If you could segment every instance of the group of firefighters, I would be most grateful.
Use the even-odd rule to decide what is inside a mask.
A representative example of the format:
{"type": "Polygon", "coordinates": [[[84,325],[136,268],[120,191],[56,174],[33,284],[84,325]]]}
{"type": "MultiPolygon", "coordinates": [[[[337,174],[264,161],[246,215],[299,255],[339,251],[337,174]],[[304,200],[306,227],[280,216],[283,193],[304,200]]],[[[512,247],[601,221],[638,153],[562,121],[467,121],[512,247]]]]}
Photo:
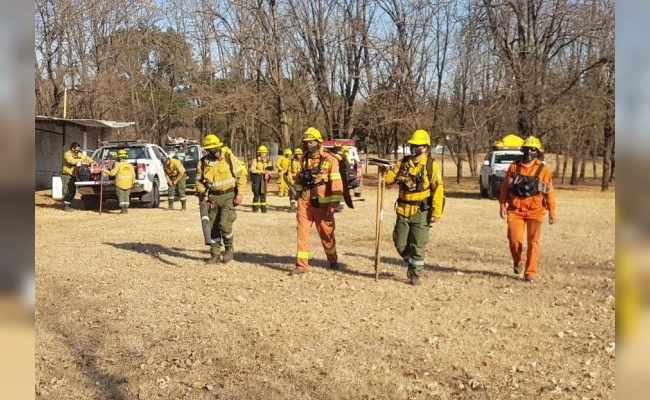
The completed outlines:
{"type": "MultiPolygon", "coordinates": [[[[275,165],[278,171],[279,197],[289,196],[291,210],[296,212],[297,230],[297,247],[292,275],[301,275],[308,272],[310,259],[309,242],[311,225],[316,226],[330,269],[337,270],[343,268],[339,262],[335,232],[335,213],[343,200],[345,188],[339,167],[340,156],[325,149],[321,132],[310,126],[302,135],[302,148],[286,149],[275,165]]],[[[392,164],[379,166],[380,174],[385,174],[385,183],[399,185],[399,194],[395,208],[397,215],[392,237],[395,248],[407,266],[407,278],[412,285],[417,286],[424,268],[430,228],[443,217],[444,191],[440,166],[429,155],[431,140],[427,131],[418,128],[409,139],[410,154],[392,164]]],[[[236,219],[236,207],[241,205],[249,174],[253,193],[252,212],[267,212],[266,187],[274,168],[270,163],[267,146],[258,146],[256,159],[251,163],[249,170],[215,134],[208,134],[201,144],[208,154],[200,160],[197,167],[196,192],[200,200],[210,205],[208,215],[211,231],[210,257],[207,263],[228,263],[234,257],[234,241],[233,224],[236,219]]],[[[508,170],[502,186],[499,201],[501,218],[507,219],[507,235],[513,263],[513,272],[531,282],[536,280],[542,223],[548,209],[550,225],[555,222],[555,199],[550,170],[542,160],[542,144],[537,138],[530,136],[522,143],[523,159],[512,164],[508,170]],[[525,233],[527,237],[527,251],[525,263],[522,254],[525,233]]],[[[116,189],[122,213],[127,213],[129,190],[135,180],[133,168],[126,160],[126,151],[120,150],[117,154],[118,161],[112,169],[103,171],[116,177],[116,189]]],[[[163,160],[169,187],[169,208],[173,209],[176,192],[180,198],[182,210],[186,210],[185,185],[185,171],[181,162],[171,157],[163,160]]],[[[93,161],[80,153],[80,145],[73,143],[69,152],[64,154],[64,178],[79,163],[93,161]]],[[[68,210],[75,190],[69,188],[64,199],[64,209],[68,210]]]]}

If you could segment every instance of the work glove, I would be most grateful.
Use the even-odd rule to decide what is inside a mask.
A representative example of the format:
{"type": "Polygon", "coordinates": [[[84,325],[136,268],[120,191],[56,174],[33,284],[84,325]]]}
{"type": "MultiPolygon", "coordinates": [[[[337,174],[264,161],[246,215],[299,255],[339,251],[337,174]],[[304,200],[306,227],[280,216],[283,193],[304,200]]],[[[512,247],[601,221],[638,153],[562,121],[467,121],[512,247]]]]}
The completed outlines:
{"type": "Polygon", "coordinates": [[[549,224],[552,225],[556,222],[556,219],[555,214],[550,214],[549,212],[549,224]]]}

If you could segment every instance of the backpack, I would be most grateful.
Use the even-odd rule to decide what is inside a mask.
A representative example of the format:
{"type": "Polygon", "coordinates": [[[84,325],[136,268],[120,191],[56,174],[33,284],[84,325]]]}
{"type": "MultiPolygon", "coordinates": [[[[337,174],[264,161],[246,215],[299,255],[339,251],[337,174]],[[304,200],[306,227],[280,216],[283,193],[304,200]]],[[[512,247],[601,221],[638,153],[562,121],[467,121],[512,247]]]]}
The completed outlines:
{"type": "Polygon", "coordinates": [[[353,160],[351,162],[348,158],[343,152],[342,147],[337,146],[329,150],[328,148],[327,151],[335,157],[339,162],[339,170],[341,174],[342,178],[347,184],[349,188],[356,186],[357,178],[357,162],[353,160]]]}
{"type": "Polygon", "coordinates": [[[75,179],[78,181],[88,181],[92,180],[92,174],[88,165],[83,163],[80,167],[75,167],[74,172],[75,179]]]}
{"type": "Polygon", "coordinates": [[[516,171],[510,190],[512,194],[518,197],[531,197],[540,193],[539,176],[546,163],[541,163],[533,176],[527,176],[521,175],[521,163],[517,163],[516,171]]]}

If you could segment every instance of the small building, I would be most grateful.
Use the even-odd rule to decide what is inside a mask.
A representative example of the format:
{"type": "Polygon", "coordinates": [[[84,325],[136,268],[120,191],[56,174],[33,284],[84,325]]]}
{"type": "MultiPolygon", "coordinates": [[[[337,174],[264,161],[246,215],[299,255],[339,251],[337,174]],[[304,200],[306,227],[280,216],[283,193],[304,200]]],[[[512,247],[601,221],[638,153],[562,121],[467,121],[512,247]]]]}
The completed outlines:
{"type": "Polygon", "coordinates": [[[46,189],[51,189],[53,176],[60,175],[62,171],[62,157],[64,152],[68,150],[71,143],[77,141],[90,156],[93,150],[97,149],[102,141],[126,139],[133,138],[133,130],[134,122],[123,122],[89,119],[68,119],[44,116],[35,116],[35,189],[39,190],[46,189]]]}

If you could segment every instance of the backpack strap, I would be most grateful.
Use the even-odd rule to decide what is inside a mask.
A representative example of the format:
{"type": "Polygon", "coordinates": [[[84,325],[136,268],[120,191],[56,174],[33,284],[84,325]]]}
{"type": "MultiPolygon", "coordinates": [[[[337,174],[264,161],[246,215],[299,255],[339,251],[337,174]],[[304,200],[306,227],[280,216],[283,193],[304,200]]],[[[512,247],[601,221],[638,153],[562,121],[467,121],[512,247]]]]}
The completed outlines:
{"type": "Polygon", "coordinates": [[[534,175],[534,177],[539,177],[539,176],[545,165],[544,161],[543,163],[542,161],[539,166],[534,175]]]}
{"type": "Polygon", "coordinates": [[[225,158],[230,168],[231,174],[233,177],[233,178],[237,179],[237,177],[234,172],[234,168],[230,152],[227,152],[225,156],[225,158]]]}
{"type": "Polygon", "coordinates": [[[427,171],[430,182],[432,181],[433,173],[433,164],[435,160],[433,157],[428,157],[427,162],[426,171],[427,171]]]}

